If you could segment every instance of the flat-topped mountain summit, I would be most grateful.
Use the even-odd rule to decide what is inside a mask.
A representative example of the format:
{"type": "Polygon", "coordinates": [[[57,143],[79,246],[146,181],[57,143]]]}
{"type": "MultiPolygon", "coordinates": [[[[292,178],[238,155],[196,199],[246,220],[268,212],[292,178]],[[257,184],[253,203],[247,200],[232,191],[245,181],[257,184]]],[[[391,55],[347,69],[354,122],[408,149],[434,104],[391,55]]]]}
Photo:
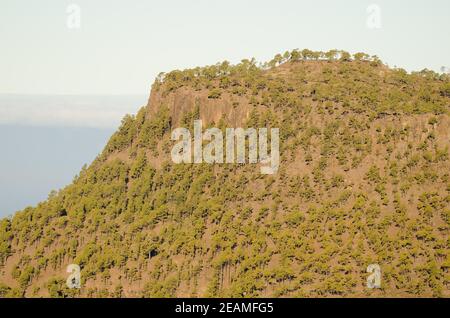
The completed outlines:
{"type": "Polygon", "coordinates": [[[340,51],[321,52],[293,50],[262,64],[247,59],[236,65],[225,62],[210,66],[160,74],[153,85],[148,104],[134,116],[126,116],[104,150],[90,166],[83,169],[70,185],[49,195],[48,200],[0,222],[0,296],[5,297],[182,297],[222,297],[449,296],[450,161],[450,76],[426,70],[413,73],[385,66],[377,57],[340,51]],[[194,120],[201,120],[206,127],[280,128],[280,167],[275,175],[261,175],[256,164],[174,164],[171,159],[171,132],[178,127],[193,128],[194,120]],[[81,289],[71,289],[66,286],[68,264],[78,264],[81,269],[81,289]],[[377,263],[381,270],[381,288],[367,289],[367,266],[377,263]]]}

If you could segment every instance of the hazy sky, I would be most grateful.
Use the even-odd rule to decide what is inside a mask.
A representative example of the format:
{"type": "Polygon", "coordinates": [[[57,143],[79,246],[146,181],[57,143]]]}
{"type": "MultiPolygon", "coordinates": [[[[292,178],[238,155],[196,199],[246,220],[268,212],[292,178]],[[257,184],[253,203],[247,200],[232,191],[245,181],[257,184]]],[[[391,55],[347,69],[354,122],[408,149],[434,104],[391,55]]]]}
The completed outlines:
{"type": "Polygon", "coordinates": [[[13,125],[39,127],[46,126],[63,128],[66,127],[76,127],[105,128],[109,129],[118,127],[125,114],[135,114],[139,108],[147,104],[148,95],[32,95],[0,94],[0,125],[13,125]]]}
{"type": "Polygon", "coordinates": [[[269,60],[277,53],[298,48],[307,48],[315,50],[343,49],[352,52],[362,51],[378,56],[390,65],[402,67],[410,71],[428,68],[438,71],[444,66],[450,69],[450,0],[392,0],[388,1],[344,0],[313,1],[289,0],[169,0],[159,1],[129,0],[0,0],[0,217],[45,199],[51,189],[57,189],[69,183],[84,163],[89,163],[101,150],[125,113],[134,113],[145,104],[152,82],[159,72],[211,64],[225,60],[237,62],[244,58],[254,57],[261,61],[269,60]],[[77,20],[79,8],[80,28],[76,28],[77,20]]]}
{"type": "Polygon", "coordinates": [[[419,70],[427,67],[437,71],[443,66],[450,67],[450,0],[398,0],[392,1],[338,0],[318,1],[283,0],[166,0],[162,1],[64,0],[0,0],[0,93],[41,94],[147,94],[155,76],[162,71],[214,63],[226,59],[235,62],[243,58],[255,57],[259,60],[268,60],[276,53],[287,49],[308,48],[317,50],[344,49],[352,52],[362,51],[378,55],[391,66],[395,65],[411,70],[419,70]],[[81,29],[67,28],[67,6],[74,3],[80,7],[81,29]],[[367,27],[368,6],[374,3],[381,9],[381,29],[367,27]]]}
{"type": "Polygon", "coordinates": [[[0,95],[0,218],[46,199],[50,191],[59,189],[69,184],[84,164],[89,164],[102,150],[109,138],[119,125],[122,117],[127,113],[135,113],[139,107],[146,104],[147,95],[109,95],[105,96],[95,95],[0,95]]]}
{"type": "Polygon", "coordinates": [[[71,183],[75,175],[78,174],[84,164],[89,164],[102,150],[114,129],[103,129],[83,127],[35,127],[11,125],[0,125],[0,143],[1,147],[0,166],[0,218],[7,216],[30,205],[34,205],[46,199],[51,190],[57,190],[71,183]]]}

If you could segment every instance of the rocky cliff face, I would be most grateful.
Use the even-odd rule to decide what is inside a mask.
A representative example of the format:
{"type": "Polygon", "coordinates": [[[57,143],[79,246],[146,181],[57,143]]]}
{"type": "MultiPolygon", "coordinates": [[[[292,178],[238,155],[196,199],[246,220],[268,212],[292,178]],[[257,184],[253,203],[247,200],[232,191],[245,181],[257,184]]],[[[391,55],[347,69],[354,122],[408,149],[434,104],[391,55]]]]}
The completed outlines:
{"type": "Polygon", "coordinates": [[[171,72],[155,82],[147,105],[135,116],[127,116],[103,152],[90,167],[83,170],[73,183],[34,208],[27,209],[0,223],[0,295],[5,296],[92,296],[109,297],[132,296],[159,297],[188,296],[220,296],[243,297],[257,296],[294,297],[345,296],[449,296],[448,276],[449,258],[448,239],[450,204],[450,168],[448,149],[450,142],[448,77],[428,72],[407,74],[401,70],[391,70],[375,59],[317,59],[292,53],[288,61],[278,59],[261,68],[249,60],[235,66],[224,63],[204,68],[171,72]],[[195,119],[202,119],[205,124],[223,129],[227,127],[278,127],[280,132],[281,169],[273,176],[261,175],[256,164],[174,164],[170,157],[170,132],[177,127],[191,128],[195,119]],[[68,289],[65,283],[69,263],[81,266],[81,289],[68,289]],[[379,264],[382,274],[381,289],[368,289],[366,268],[371,264],[379,264]]]}
{"type": "Polygon", "coordinates": [[[147,108],[149,116],[155,115],[160,107],[167,107],[174,125],[181,124],[181,120],[184,114],[195,111],[196,106],[199,108],[199,119],[208,124],[218,123],[222,119],[232,127],[240,127],[248,120],[251,109],[246,98],[244,97],[233,99],[232,96],[224,94],[221,98],[212,99],[208,97],[209,91],[205,89],[199,90],[194,90],[187,88],[181,88],[165,97],[161,91],[152,90],[147,108]]]}

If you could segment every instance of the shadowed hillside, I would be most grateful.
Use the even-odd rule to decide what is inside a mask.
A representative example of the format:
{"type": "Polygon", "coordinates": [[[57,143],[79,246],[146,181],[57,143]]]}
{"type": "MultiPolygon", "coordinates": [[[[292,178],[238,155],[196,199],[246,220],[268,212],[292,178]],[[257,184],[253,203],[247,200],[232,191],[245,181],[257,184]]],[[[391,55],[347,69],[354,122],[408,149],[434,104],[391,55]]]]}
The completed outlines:
{"type": "Polygon", "coordinates": [[[103,297],[131,297],[216,296],[233,297],[432,296],[449,297],[450,164],[449,159],[450,131],[450,78],[427,70],[410,74],[400,69],[390,69],[377,58],[360,53],[353,55],[341,51],[319,52],[294,50],[261,65],[250,59],[233,66],[226,62],[211,66],[161,74],[154,83],[148,104],[134,116],[125,116],[121,127],[111,138],[107,146],[91,166],[81,171],[73,183],[34,208],[27,209],[0,223],[0,296],[103,297]],[[173,143],[169,135],[175,127],[191,127],[195,119],[203,119],[204,125],[218,127],[276,127],[280,129],[280,169],[275,175],[261,175],[257,164],[172,164],[170,153],[173,143]],[[82,289],[68,289],[65,284],[67,264],[81,265],[82,289]],[[379,263],[382,273],[382,287],[374,290],[366,288],[367,265],[379,263]]]}

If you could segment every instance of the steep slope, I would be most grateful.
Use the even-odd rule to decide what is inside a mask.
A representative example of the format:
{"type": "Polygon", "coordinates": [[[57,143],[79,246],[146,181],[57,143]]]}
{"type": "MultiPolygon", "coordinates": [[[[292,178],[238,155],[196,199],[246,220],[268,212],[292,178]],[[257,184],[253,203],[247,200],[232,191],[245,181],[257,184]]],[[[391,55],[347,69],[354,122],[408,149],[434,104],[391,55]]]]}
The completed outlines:
{"type": "Polygon", "coordinates": [[[0,296],[75,296],[126,297],[217,296],[246,297],[256,296],[297,297],[339,296],[449,296],[450,164],[448,154],[450,139],[450,78],[428,71],[409,74],[400,69],[390,69],[373,56],[334,51],[325,53],[294,50],[258,67],[253,59],[234,66],[226,62],[208,67],[161,74],[153,86],[148,105],[135,116],[127,116],[102,153],[91,166],[82,170],[73,183],[34,208],[28,208],[0,222],[0,296]],[[219,127],[280,127],[281,168],[275,175],[261,175],[258,164],[172,164],[170,132],[177,127],[192,127],[194,119],[202,119],[205,125],[219,127]],[[82,289],[68,289],[65,285],[67,264],[81,265],[82,289]],[[381,289],[366,289],[367,265],[379,263],[382,273],[381,289]]]}

